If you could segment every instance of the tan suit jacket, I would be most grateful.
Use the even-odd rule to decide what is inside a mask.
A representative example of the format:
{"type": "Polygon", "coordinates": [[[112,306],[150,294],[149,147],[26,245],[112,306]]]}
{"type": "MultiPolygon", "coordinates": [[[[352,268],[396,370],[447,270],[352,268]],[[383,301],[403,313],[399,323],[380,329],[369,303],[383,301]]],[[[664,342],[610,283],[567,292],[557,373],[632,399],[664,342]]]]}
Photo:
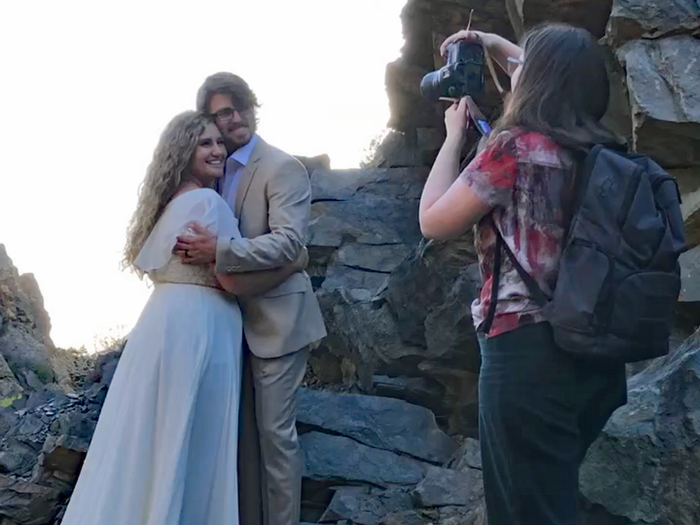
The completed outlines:
{"type": "MultiPolygon", "coordinates": [[[[293,157],[259,139],[241,175],[236,195],[235,210],[243,240],[219,237],[217,246],[216,271],[222,273],[236,273],[276,268],[294,263],[303,247],[310,214],[311,194],[309,177],[303,165],[293,157]]],[[[244,333],[251,352],[259,358],[276,358],[295,352],[326,336],[326,331],[321,312],[308,275],[299,271],[277,287],[260,296],[238,298],[243,314],[244,333]]]]}

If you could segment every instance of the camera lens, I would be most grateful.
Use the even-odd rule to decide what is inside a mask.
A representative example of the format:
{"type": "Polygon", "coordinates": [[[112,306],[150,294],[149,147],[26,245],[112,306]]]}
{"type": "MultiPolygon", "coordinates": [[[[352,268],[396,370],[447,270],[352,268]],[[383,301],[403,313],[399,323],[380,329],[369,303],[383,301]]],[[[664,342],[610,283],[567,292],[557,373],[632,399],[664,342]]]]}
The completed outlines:
{"type": "Polygon", "coordinates": [[[421,95],[426,99],[437,100],[442,94],[441,72],[438,70],[426,74],[421,81],[420,88],[421,95]]]}

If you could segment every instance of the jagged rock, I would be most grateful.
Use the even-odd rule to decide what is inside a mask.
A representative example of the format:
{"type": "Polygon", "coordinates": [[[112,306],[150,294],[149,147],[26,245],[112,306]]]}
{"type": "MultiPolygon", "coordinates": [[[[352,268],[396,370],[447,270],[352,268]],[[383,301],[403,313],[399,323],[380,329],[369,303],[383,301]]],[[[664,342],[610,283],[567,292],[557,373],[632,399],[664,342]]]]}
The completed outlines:
{"type": "Polygon", "coordinates": [[[468,437],[456,452],[448,463],[446,467],[459,471],[465,471],[469,469],[475,469],[480,470],[482,467],[481,455],[479,442],[475,439],[468,437]]]}
{"type": "Polygon", "coordinates": [[[430,467],[424,478],[414,490],[413,495],[416,504],[421,507],[468,506],[472,508],[479,504],[483,496],[483,479],[480,471],[475,469],[467,469],[463,471],[458,471],[436,467],[430,467]]]}
{"type": "Polygon", "coordinates": [[[445,243],[424,241],[392,274],[388,283],[387,299],[396,318],[399,336],[404,343],[425,348],[422,361],[416,366],[421,374],[439,382],[444,388],[444,412],[448,413],[450,431],[471,435],[476,435],[476,384],[480,361],[478,346],[471,318],[470,306],[478,291],[480,279],[475,261],[472,239],[469,234],[462,240],[445,243]]]}
{"type": "Polygon", "coordinates": [[[313,204],[307,244],[311,247],[339,247],[352,242],[368,245],[391,245],[416,242],[420,237],[417,219],[418,202],[428,171],[421,169],[396,169],[380,169],[333,171],[316,170],[311,178],[313,204]],[[414,221],[407,221],[406,217],[414,217],[414,221]]]}
{"type": "Polygon", "coordinates": [[[17,398],[21,396],[24,391],[13,372],[7,363],[4,357],[0,354],[0,400],[0,404],[9,404],[17,398]]]}
{"type": "Polygon", "coordinates": [[[681,291],[679,299],[682,302],[700,302],[700,247],[697,247],[681,255],[679,261],[681,268],[681,291]]]}
{"type": "Polygon", "coordinates": [[[387,514],[381,521],[379,525],[434,525],[433,521],[414,510],[410,510],[387,514]]]}
{"type": "Polygon", "coordinates": [[[317,432],[310,432],[300,436],[300,442],[306,458],[304,477],[314,480],[345,483],[362,483],[386,487],[394,485],[414,485],[421,481],[428,464],[410,458],[367,446],[345,437],[325,434],[317,432]]]}
{"type": "MultiPolygon", "coordinates": [[[[56,378],[49,356],[53,345],[46,333],[48,314],[44,311],[39,312],[40,306],[43,302],[37,289],[30,285],[33,281],[29,278],[21,279],[19,273],[8,256],[3,245],[0,245],[0,316],[3,320],[0,336],[0,352],[9,366],[18,383],[24,388],[33,389],[28,382],[33,382],[36,376],[42,385],[53,382],[56,378]]],[[[16,391],[17,387],[9,386],[7,391],[16,391]]]]}
{"type": "Polygon", "coordinates": [[[632,115],[633,145],[635,150],[647,154],[668,168],[686,168],[700,165],[700,84],[700,67],[697,63],[700,52],[700,40],[689,36],[678,36],[654,40],[635,40],[624,45],[616,53],[626,72],[626,83],[629,94],[632,115]]]}
{"type": "Polygon", "coordinates": [[[301,156],[295,156],[295,158],[301,162],[306,169],[308,174],[311,175],[316,169],[329,170],[331,169],[331,162],[330,157],[326,154],[311,157],[301,156]]]}
{"type": "Polygon", "coordinates": [[[446,415],[440,411],[444,409],[443,400],[444,388],[435,380],[428,377],[409,377],[401,376],[393,377],[382,375],[375,375],[373,378],[373,392],[377,395],[399,399],[428,408],[439,416],[446,415]]]}
{"type": "Polygon", "coordinates": [[[554,2],[550,0],[506,0],[507,11],[516,34],[519,38],[530,28],[544,22],[561,22],[585,28],[597,37],[602,37],[605,33],[606,27],[612,6],[612,0],[601,0],[581,2],[580,0],[561,0],[554,2]]]}
{"type": "Polygon", "coordinates": [[[675,0],[671,2],[660,0],[614,0],[606,33],[606,39],[610,44],[618,45],[626,41],[644,38],[654,38],[687,32],[698,32],[700,28],[700,5],[694,0],[675,0]]]}
{"type": "Polygon", "coordinates": [[[470,306],[480,282],[471,237],[452,243],[422,243],[418,225],[418,202],[427,172],[421,169],[369,169],[337,172],[316,171],[312,177],[313,204],[308,244],[311,257],[309,272],[315,283],[329,334],[311,354],[310,363],[313,376],[322,383],[342,383],[371,393],[374,375],[380,374],[410,378],[426,378],[438,392],[434,397],[441,403],[427,403],[452,430],[471,435],[476,434],[476,372],[479,366],[477,344],[471,321],[470,306]]]}
{"type": "Polygon", "coordinates": [[[323,382],[344,382],[348,384],[360,384],[366,391],[372,388],[372,377],[383,364],[400,360],[408,355],[418,355],[420,349],[406,345],[397,337],[391,313],[385,305],[374,300],[384,287],[390,273],[421,238],[417,218],[419,199],[427,173],[425,169],[369,169],[327,172],[318,169],[311,178],[313,201],[308,243],[311,259],[309,272],[317,288],[329,335],[313,353],[310,360],[313,373],[323,382]]]}
{"type": "Polygon", "coordinates": [[[15,401],[11,407],[0,409],[0,473],[0,518],[5,517],[17,525],[44,525],[52,523],[59,524],[62,509],[72,490],[93,434],[111,377],[104,369],[118,360],[119,352],[100,357],[100,370],[91,376],[98,382],[89,383],[88,388],[78,394],[64,395],[56,385],[49,385],[43,389],[15,401]]]}
{"type": "Polygon", "coordinates": [[[18,524],[27,525],[45,525],[52,522],[57,512],[57,506],[65,494],[54,488],[24,481],[0,474],[0,513],[18,524]]]}
{"type": "Polygon", "coordinates": [[[684,221],[686,241],[691,248],[700,244],[700,167],[693,168],[669,170],[670,175],[674,177],[678,183],[682,198],[681,209],[684,221]]]}
{"type": "MultiPolygon", "coordinates": [[[[485,31],[492,31],[512,39],[513,31],[502,0],[408,0],[401,14],[405,43],[399,59],[387,65],[385,80],[391,116],[387,127],[402,132],[407,132],[421,128],[433,128],[444,134],[443,119],[444,105],[423,99],[419,89],[421,79],[427,73],[445,64],[438,52],[439,46],[446,37],[456,31],[466,28],[473,8],[472,27],[485,31]]],[[[501,105],[501,100],[489,76],[484,98],[477,101],[487,117],[496,112],[501,105]]],[[[501,77],[501,83],[507,86],[506,77],[501,77]]]]}
{"type": "Polygon", "coordinates": [[[437,128],[417,128],[403,132],[392,131],[388,134],[377,148],[372,159],[372,166],[385,168],[402,167],[416,167],[432,165],[441,147],[445,137],[437,128]]]}
{"type": "Polygon", "coordinates": [[[343,288],[332,292],[319,294],[319,301],[324,314],[328,335],[312,353],[309,362],[315,376],[323,382],[343,383],[348,386],[357,385],[365,391],[371,390],[374,373],[401,374],[415,371],[415,362],[420,361],[424,349],[418,346],[406,344],[398,337],[394,318],[386,303],[360,301],[343,288]]]}
{"type": "Polygon", "coordinates": [[[626,519],[625,523],[652,525],[668,524],[689,525],[700,523],[700,503],[696,496],[700,488],[700,471],[696,468],[700,454],[700,332],[696,332],[687,342],[665,358],[659,359],[629,381],[629,402],[613,415],[599,440],[593,445],[581,470],[581,491],[590,504],[603,509],[610,516],[626,519]]]}
{"type": "Polygon", "coordinates": [[[456,443],[437,427],[434,415],[427,409],[395,399],[353,394],[338,394],[322,390],[300,389],[297,398],[297,419],[299,423],[354,439],[359,442],[376,448],[409,455],[422,460],[437,463],[443,463],[449,459],[457,447],[456,443]]]}
{"type": "Polygon", "coordinates": [[[403,511],[412,508],[412,500],[406,489],[392,489],[384,490],[367,487],[340,487],[335,490],[333,498],[326,511],[319,521],[322,523],[340,520],[349,520],[352,524],[363,525],[377,525],[383,517],[390,513],[403,511]]]}

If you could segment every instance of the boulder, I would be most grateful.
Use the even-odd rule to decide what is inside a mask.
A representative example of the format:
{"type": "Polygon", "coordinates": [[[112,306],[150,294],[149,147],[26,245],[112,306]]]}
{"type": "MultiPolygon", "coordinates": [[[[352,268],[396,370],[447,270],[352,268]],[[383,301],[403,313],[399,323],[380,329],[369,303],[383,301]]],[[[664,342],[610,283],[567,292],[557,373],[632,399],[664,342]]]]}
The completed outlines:
{"type": "Polygon", "coordinates": [[[297,396],[297,422],[327,432],[348,437],[369,446],[411,456],[421,460],[436,463],[443,463],[451,457],[457,447],[456,443],[437,427],[434,416],[428,409],[395,399],[353,394],[338,394],[322,390],[300,389],[297,396]]]}
{"type": "Polygon", "coordinates": [[[0,245],[0,327],[0,353],[9,367],[11,374],[0,362],[0,373],[3,377],[3,390],[9,394],[4,400],[11,403],[14,398],[26,389],[31,390],[41,389],[44,384],[52,383],[58,379],[53,369],[50,357],[53,345],[48,335],[50,324],[49,316],[43,308],[43,301],[33,278],[29,276],[22,278],[6,252],[4,246],[0,245]]]}
{"type": "Polygon", "coordinates": [[[310,355],[311,374],[322,384],[339,383],[371,393],[375,376],[379,375],[411,381],[422,380],[432,392],[430,400],[420,395],[410,399],[435,411],[451,430],[472,435],[476,434],[476,374],[480,364],[469,307],[477,292],[480,283],[471,234],[454,243],[423,242],[418,225],[418,203],[427,172],[423,169],[393,168],[335,171],[317,170],[311,177],[313,200],[308,242],[311,262],[308,270],[315,285],[329,334],[310,355]]]}
{"type": "Polygon", "coordinates": [[[470,469],[482,470],[482,465],[480,447],[479,441],[468,437],[456,452],[448,463],[446,467],[459,471],[466,471],[470,469]]]}
{"type": "Polygon", "coordinates": [[[700,68],[696,62],[700,52],[700,40],[688,35],[683,35],[654,40],[636,40],[627,43],[617,50],[617,56],[626,71],[626,83],[630,101],[634,149],[650,156],[668,168],[687,168],[700,166],[700,68]]]}
{"type": "Polygon", "coordinates": [[[675,178],[678,183],[682,198],[681,209],[684,221],[686,240],[690,248],[700,245],[700,166],[692,168],[669,170],[669,173],[675,178]]]}
{"type": "Polygon", "coordinates": [[[410,486],[419,483],[423,477],[428,464],[384,450],[373,448],[346,437],[326,434],[318,432],[310,432],[300,436],[300,443],[305,456],[305,464],[304,477],[312,480],[330,482],[337,484],[348,483],[360,483],[383,487],[398,486],[410,486]]]}
{"type": "Polygon", "coordinates": [[[471,317],[470,307],[480,288],[480,279],[471,234],[462,239],[449,242],[423,241],[419,246],[392,274],[388,282],[387,300],[396,319],[399,336],[404,343],[424,348],[422,360],[417,363],[417,370],[413,375],[428,377],[442,386],[444,391],[442,409],[434,408],[439,412],[447,414],[447,424],[451,431],[472,436],[476,436],[477,376],[480,364],[478,345],[471,317]]]}
{"type": "Polygon", "coordinates": [[[614,0],[606,32],[606,40],[613,45],[619,45],[627,41],[645,38],[650,39],[682,33],[700,33],[700,5],[694,0],[675,0],[671,2],[660,0],[614,0]]]}
{"type": "Polygon", "coordinates": [[[372,160],[372,166],[390,168],[395,167],[428,166],[432,165],[444,141],[444,134],[437,128],[420,127],[412,128],[405,132],[391,131],[377,147],[372,160]]]}
{"type": "Polygon", "coordinates": [[[377,525],[387,514],[404,511],[413,507],[411,497],[406,489],[396,488],[385,490],[369,487],[356,487],[340,487],[336,489],[333,497],[327,509],[319,521],[320,523],[333,522],[340,520],[348,520],[355,525],[377,525]]]}
{"type": "Polygon", "coordinates": [[[476,507],[483,497],[483,479],[480,471],[475,469],[467,469],[463,471],[458,471],[436,467],[429,467],[425,477],[413,491],[413,497],[418,507],[468,506],[472,508],[476,507]]]}
{"type": "MultiPolygon", "coordinates": [[[[494,31],[508,38],[514,38],[513,30],[501,0],[409,0],[403,8],[401,15],[405,44],[401,51],[401,57],[387,65],[385,79],[390,109],[389,128],[405,133],[422,128],[432,128],[438,131],[438,135],[444,135],[443,115],[445,104],[424,99],[420,93],[420,82],[424,75],[444,65],[444,60],[439,55],[439,46],[447,36],[467,26],[471,15],[473,27],[485,31],[494,31]]],[[[488,118],[501,107],[501,100],[489,75],[484,96],[476,102],[488,118]]],[[[501,76],[501,84],[507,86],[507,77],[501,76]]]]}
{"type": "MultiPolygon", "coordinates": [[[[623,518],[624,523],[652,525],[668,524],[689,525],[700,522],[700,503],[695,496],[700,490],[700,473],[696,467],[700,458],[700,332],[696,332],[688,341],[666,357],[655,361],[629,381],[629,402],[614,414],[598,440],[591,448],[581,471],[581,492],[592,508],[608,515],[610,520],[623,518]]],[[[594,523],[605,523],[602,519],[594,523]]]]}
{"type": "Polygon", "coordinates": [[[582,2],[581,0],[560,0],[556,2],[549,0],[506,0],[507,11],[516,34],[520,38],[528,29],[539,24],[547,22],[560,22],[584,28],[600,39],[605,33],[612,6],[612,0],[599,0],[582,2]]]}

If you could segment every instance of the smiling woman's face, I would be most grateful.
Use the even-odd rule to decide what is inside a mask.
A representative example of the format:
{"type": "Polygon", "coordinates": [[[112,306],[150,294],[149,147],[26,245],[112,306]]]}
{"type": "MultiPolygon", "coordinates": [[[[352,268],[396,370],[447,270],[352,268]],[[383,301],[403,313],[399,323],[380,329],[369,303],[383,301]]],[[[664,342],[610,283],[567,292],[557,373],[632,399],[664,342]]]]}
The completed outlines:
{"type": "Polygon", "coordinates": [[[208,123],[199,138],[199,142],[195,151],[192,163],[192,177],[199,181],[203,186],[209,186],[214,180],[223,176],[225,163],[227,154],[224,144],[223,138],[217,126],[213,123],[208,123]]]}

